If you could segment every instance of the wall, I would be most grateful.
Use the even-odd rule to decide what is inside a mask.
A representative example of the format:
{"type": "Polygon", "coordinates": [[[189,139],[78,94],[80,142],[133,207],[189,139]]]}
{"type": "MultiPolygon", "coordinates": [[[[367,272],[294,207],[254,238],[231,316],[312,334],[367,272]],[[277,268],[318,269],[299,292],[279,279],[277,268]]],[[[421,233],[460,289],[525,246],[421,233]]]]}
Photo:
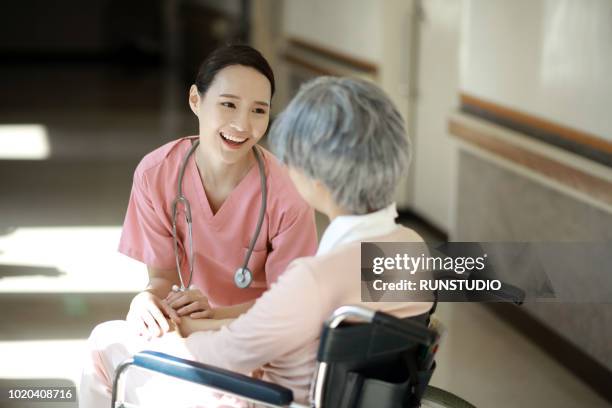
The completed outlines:
{"type": "MultiPolygon", "coordinates": [[[[413,18],[413,1],[395,0],[341,0],[331,1],[315,0],[306,2],[298,0],[287,0],[283,2],[281,33],[285,39],[296,38],[337,53],[361,60],[377,67],[377,73],[374,79],[389,95],[407,121],[409,135],[413,136],[412,120],[413,112],[410,97],[412,61],[411,50],[413,38],[410,25],[413,18]]],[[[397,203],[399,208],[406,208],[411,205],[414,177],[414,170],[398,185],[397,203]]],[[[285,66],[278,69],[281,83],[285,66]]],[[[279,85],[279,96],[282,101],[282,90],[279,85]]]]}
{"type": "Polygon", "coordinates": [[[601,0],[584,2],[565,0],[520,0],[516,1],[492,0],[416,1],[421,8],[421,18],[414,19],[413,2],[337,0],[333,2],[286,0],[282,14],[284,36],[301,38],[378,64],[381,72],[379,83],[391,96],[407,119],[415,151],[410,179],[402,183],[398,202],[401,207],[410,207],[440,229],[452,232],[454,223],[453,200],[456,183],[456,148],[448,136],[446,126],[448,114],[458,107],[458,94],[462,92],[604,138],[612,138],[612,120],[607,119],[612,102],[612,82],[604,76],[612,70],[612,2],[601,0]],[[417,46],[417,54],[410,48],[417,46]]]}
{"type": "Polygon", "coordinates": [[[283,31],[287,37],[297,37],[326,47],[338,51],[378,63],[382,60],[381,45],[382,26],[384,22],[382,18],[383,6],[383,0],[338,0],[334,1],[316,0],[305,1],[299,0],[286,0],[284,5],[283,22],[283,31]]]}
{"type": "Polygon", "coordinates": [[[459,56],[461,21],[463,0],[427,0],[422,2],[422,16],[418,24],[418,72],[416,82],[416,106],[414,118],[416,153],[414,161],[415,177],[414,192],[412,206],[415,211],[442,230],[450,231],[452,223],[453,193],[456,182],[456,148],[448,133],[447,126],[447,118],[450,112],[456,109],[458,104],[459,72],[459,56]]]}
{"type": "MultiPolygon", "coordinates": [[[[498,160],[474,151],[463,150],[459,155],[459,194],[457,200],[458,223],[453,237],[462,241],[555,242],[612,240],[612,212],[600,209],[532,179],[500,165],[498,160]]],[[[591,302],[575,303],[526,303],[520,308],[536,317],[544,324],[584,351],[612,371],[612,350],[609,345],[612,334],[612,305],[591,302]]],[[[563,275],[555,285],[569,284],[578,288],[582,287],[575,277],[563,275]]]]}
{"type": "MultiPolygon", "coordinates": [[[[466,0],[462,22],[460,88],[463,93],[570,128],[589,133],[604,142],[612,140],[612,82],[608,79],[612,68],[612,2],[605,0],[578,1],[560,0],[466,0]]],[[[474,137],[471,142],[459,133],[454,133],[469,143],[462,143],[458,161],[458,182],[454,207],[455,213],[451,237],[463,241],[607,241],[611,240],[612,210],[608,196],[612,179],[612,168],[544,142],[481,119],[476,120],[467,115],[457,115],[474,137]],[[548,165],[560,165],[571,170],[561,176],[545,172],[548,165]],[[529,163],[528,156],[534,153],[541,157],[529,163]],[[518,148],[528,150],[517,154],[518,148]]],[[[609,304],[585,303],[529,303],[522,308],[570,342],[575,344],[608,369],[612,369],[609,341],[612,310],[609,304]]]]}
{"type": "Polygon", "coordinates": [[[593,135],[604,140],[612,140],[612,81],[608,78],[612,68],[612,2],[605,0],[582,1],[564,0],[463,0],[449,1],[429,0],[422,2],[422,17],[418,25],[418,63],[416,85],[416,110],[412,116],[415,142],[414,184],[410,202],[413,209],[433,224],[452,234],[456,217],[453,200],[457,173],[456,148],[449,139],[446,127],[448,113],[456,109],[458,92],[464,93],[593,135]]]}
{"type": "Polygon", "coordinates": [[[594,134],[612,141],[612,120],[609,115],[612,108],[612,82],[609,77],[612,70],[612,2],[605,0],[576,1],[572,0],[471,0],[466,2],[462,32],[461,87],[463,91],[508,107],[533,114],[560,124],[594,134]]]}
{"type": "Polygon", "coordinates": [[[408,177],[400,183],[397,198],[399,209],[411,208],[442,230],[449,230],[451,223],[451,203],[455,170],[455,149],[446,131],[446,116],[457,106],[459,57],[462,0],[445,1],[441,0],[415,1],[390,0],[384,1],[354,1],[340,0],[332,2],[317,1],[307,2],[289,0],[284,3],[284,36],[296,37],[376,63],[379,68],[378,82],[396,104],[407,121],[407,130],[413,142],[413,159],[408,177]]]}

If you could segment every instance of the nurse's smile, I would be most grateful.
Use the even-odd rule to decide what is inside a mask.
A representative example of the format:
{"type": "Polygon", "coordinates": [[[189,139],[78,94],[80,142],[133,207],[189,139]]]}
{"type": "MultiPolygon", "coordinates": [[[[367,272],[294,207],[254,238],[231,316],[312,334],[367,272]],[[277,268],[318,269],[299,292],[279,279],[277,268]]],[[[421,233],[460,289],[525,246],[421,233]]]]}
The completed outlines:
{"type": "Polygon", "coordinates": [[[225,145],[229,147],[229,148],[236,149],[240,148],[248,139],[249,138],[244,138],[236,136],[234,136],[228,133],[224,133],[222,130],[219,134],[221,138],[225,145]]]}

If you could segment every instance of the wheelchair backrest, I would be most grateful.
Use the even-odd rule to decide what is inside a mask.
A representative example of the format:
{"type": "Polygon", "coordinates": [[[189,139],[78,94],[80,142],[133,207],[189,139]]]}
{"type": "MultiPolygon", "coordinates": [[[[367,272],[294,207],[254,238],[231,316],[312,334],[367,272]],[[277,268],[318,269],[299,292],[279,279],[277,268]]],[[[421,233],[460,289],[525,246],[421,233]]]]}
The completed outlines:
{"type": "MultiPolygon", "coordinates": [[[[327,372],[324,379],[324,406],[345,408],[374,406],[377,408],[417,406],[435,366],[427,367],[423,366],[430,357],[430,345],[423,342],[415,341],[414,337],[401,330],[375,321],[369,323],[353,324],[344,324],[334,328],[324,326],[316,361],[327,364],[327,372]]],[[[427,328],[429,314],[402,320],[414,330],[415,322],[424,332],[430,332],[427,328]]]]}

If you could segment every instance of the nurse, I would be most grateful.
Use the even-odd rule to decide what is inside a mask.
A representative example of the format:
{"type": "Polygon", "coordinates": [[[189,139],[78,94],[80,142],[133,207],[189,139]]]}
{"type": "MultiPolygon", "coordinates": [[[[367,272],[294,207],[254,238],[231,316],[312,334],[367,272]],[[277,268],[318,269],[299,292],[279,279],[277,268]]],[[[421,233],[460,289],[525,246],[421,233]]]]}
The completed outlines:
{"type": "Polygon", "coordinates": [[[254,302],[279,276],[292,259],[315,254],[317,244],[313,210],[299,195],[292,184],[285,169],[267,150],[257,146],[261,163],[257,160],[255,146],[268,130],[271,102],[275,86],[273,73],[268,63],[258,51],[246,45],[232,45],[217,49],[203,62],[189,93],[189,105],[199,122],[199,135],[179,139],[166,144],[145,156],[135,170],[132,189],[119,247],[120,252],[147,265],[149,280],[147,287],[132,299],[127,319],[144,337],[160,336],[169,330],[168,317],[178,324],[182,317],[222,319],[236,317],[249,309],[254,302]],[[182,192],[190,204],[193,223],[193,259],[183,205],[178,205],[177,230],[179,262],[182,279],[190,288],[184,291],[171,291],[174,285],[180,285],[173,239],[173,221],[172,204],[177,196],[181,163],[186,162],[181,184],[182,192]],[[243,264],[252,239],[257,236],[248,264],[253,277],[247,288],[239,288],[235,282],[235,273],[243,264]],[[255,233],[263,202],[261,182],[265,179],[266,207],[260,232],[255,233]],[[193,274],[190,278],[190,262],[193,262],[193,274]],[[265,178],[260,177],[262,163],[265,178]]]}

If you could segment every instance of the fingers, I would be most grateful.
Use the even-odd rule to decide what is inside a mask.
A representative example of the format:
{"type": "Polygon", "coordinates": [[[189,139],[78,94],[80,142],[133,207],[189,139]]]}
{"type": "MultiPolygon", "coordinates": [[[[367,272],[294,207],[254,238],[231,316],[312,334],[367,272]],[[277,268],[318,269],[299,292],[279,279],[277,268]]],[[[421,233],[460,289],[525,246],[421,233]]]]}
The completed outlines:
{"type": "Polygon", "coordinates": [[[202,294],[203,293],[192,284],[187,291],[177,292],[173,291],[168,294],[165,300],[161,302],[163,310],[175,323],[180,324],[180,316],[186,316],[188,315],[193,318],[208,318],[212,317],[212,313],[207,298],[202,294]]]}
{"type": "Polygon", "coordinates": [[[181,292],[183,293],[179,293],[177,297],[176,297],[172,300],[167,301],[168,305],[175,310],[188,304],[192,303],[195,299],[192,299],[189,293],[187,292],[181,292]]]}
{"type": "Polygon", "coordinates": [[[149,308],[149,312],[153,318],[156,328],[155,332],[157,332],[157,336],[160,336],[165,333],[169,331],[169,325],[165,317],[159,308],[153,305],[149,308]]]}
{"type": "Polygon", "coordinates": [[[168,316],[174,323],[179,324],[180,324],[181,320],[179,315],[177,314],[176,310],[171,307],[170,306],[167,301],[163,300],[160,303],[160,308],[161,306],[163,312],[168,315],[168,316]]]}
{"type": "Polygon", "coordinates": [[[155,296],[145,291],[135,296],[131,303],[127,318],[131,322],[133,327],[137,333],[149,339],[153,337],[159,337],[170,330],[170,325],[162,310],[163,310],[171,317],[178,319],[178,315],[164,302],[155,296]]]}
{"type": "Polygon", "coordinates": [[[134,321],[136,328],[137,331],[140,336],[148,336],[148,330],[146,325],[143,319],[139,317],[140,318],[135,319],[134,321]]]}
{"type": "Polygon", "coordinates": [[[173,285],[171,290],[166,297],[165,301],[170,301],[175,299],[182,294],[186,292],[194,292],[202,296],[201,291],[193,284],[192,284],[186,289],[188,290],[181,290],[178,285],[173,285]]]}
{"type": "Polygon", "coordinates": [[[165,301],[169,304],[177,299],[182,296],[183,292],[179,291],[175,291],[173,290],[169,292],[165,299],[165,301]]]}
{"type": "Polygon", "coordinates": [[[212,310],[208,309],[208,310],[191,313],[189,316],[194,319],[212,318],[212,310]]]}
{"type": "Polygon", "coordinates": [[[126,320],[130,323],[130,326],[138,336],[143,336],[149,333],[146,326],[143,320],[140,316],[135,316],[135,315],[131,313],[127,316],[126,320]]]}
{"type": "Polygon", "coordinates": [[[148,310],[143,313],[142,312],[141,318],[148,329],[145,332],[147,338],[159,336],[161,334],[160,331],[159,326],[158,326],[150,312],[148,312],[148,310]]]}
{"type": "Polygon", "coordinates": [[[208,308],[202,307],[201,303],[196,301],[189,304],[177,310],[177,313],[181,316],[189,315],[190,314],[196,312],[204,311],[208,308]]]}
{"type": "Polygon", "coordinates": [[[204,300],[207,304],[207,298],[203,295],[199,289],[190,289],[183,292],[173,293],[167,297],[166,301],[175,310],[182,307],[194,302],[204,300]]]}

